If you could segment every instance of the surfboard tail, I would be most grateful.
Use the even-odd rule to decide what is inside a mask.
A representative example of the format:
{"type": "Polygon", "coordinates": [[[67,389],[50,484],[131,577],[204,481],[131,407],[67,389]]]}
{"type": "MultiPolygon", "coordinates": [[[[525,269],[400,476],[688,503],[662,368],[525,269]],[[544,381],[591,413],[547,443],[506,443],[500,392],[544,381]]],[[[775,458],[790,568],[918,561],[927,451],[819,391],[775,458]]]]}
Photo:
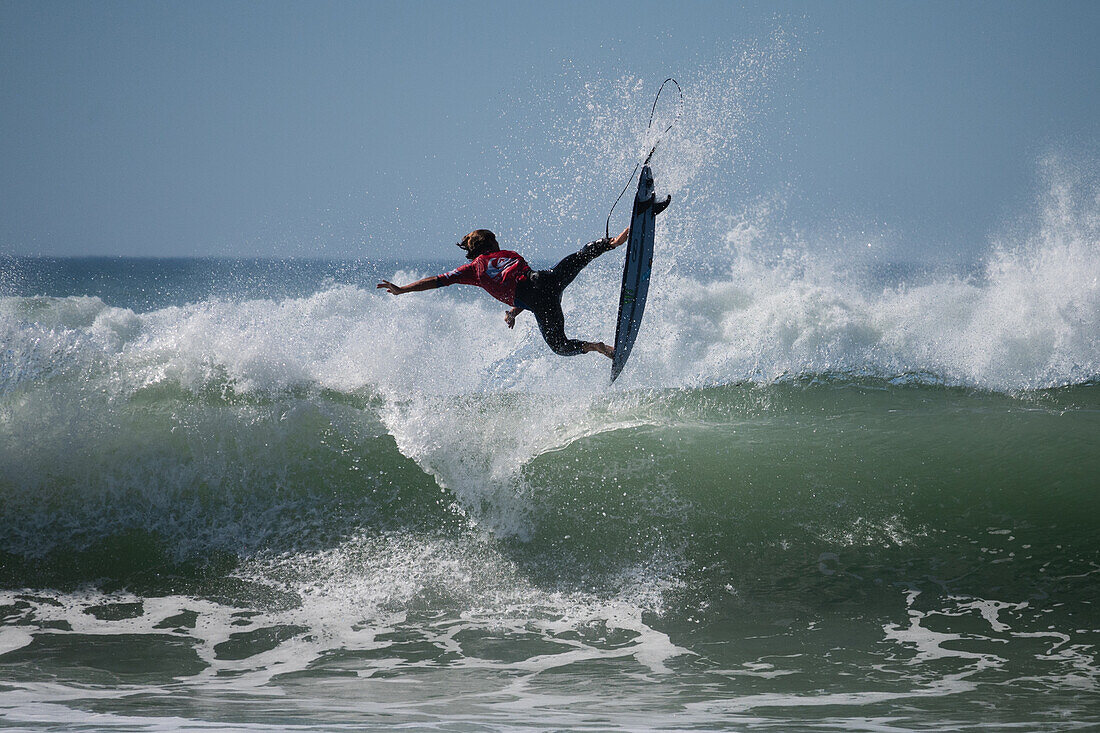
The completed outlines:
{"type": "Polygon", "coordinates": [[[613,384],[620,374],[622,370],[626,363],[615,364],[614,362],[612,365],[611,380],[609,382],[613,384]]]}

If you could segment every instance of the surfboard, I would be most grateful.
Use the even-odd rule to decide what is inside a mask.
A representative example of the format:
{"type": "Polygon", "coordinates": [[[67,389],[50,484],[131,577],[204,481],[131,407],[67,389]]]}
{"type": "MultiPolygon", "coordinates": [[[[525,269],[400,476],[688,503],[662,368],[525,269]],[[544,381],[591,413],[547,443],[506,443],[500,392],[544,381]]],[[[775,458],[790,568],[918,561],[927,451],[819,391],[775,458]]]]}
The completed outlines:
{"type": "Polygon", "coordinates": [[[638,335],[648,292],[654,245],[655,219],[655,191],[652,173],[649,165],[643,165],[639,177],[638,187],[634,203],[621,288],[611,378],[613,384],[625,365],[638,335]]]}

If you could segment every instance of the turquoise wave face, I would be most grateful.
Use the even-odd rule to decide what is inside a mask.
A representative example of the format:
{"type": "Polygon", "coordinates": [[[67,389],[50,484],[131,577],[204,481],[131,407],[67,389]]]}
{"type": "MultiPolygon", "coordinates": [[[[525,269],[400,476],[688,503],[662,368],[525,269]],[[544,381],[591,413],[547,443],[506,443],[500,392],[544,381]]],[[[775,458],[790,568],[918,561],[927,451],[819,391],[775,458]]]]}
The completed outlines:
{"type": "Polygon", "coordinates": [[[601,398],[572,413],[573,425],[536,424],[534,434],[516,436],[514,428],[550,411],[555,397],[475,395],[423,404],[388,405],[380,397],[319,390],[248,396],[150,386],[123,400],[78,404],[47,390],[7,396],[0,493],[7,587],[112,578],[178,566],[198,572],[213,553],[224,570],[255,554],[330,549],[354,535],[404,531],[462,536],[472,523],[492,529],[511,555],[551,585],[598,582],[662,557],[675,577],[698,593],[720,596],[726,584],[758,586],[772,597],[794,578],[793,594],[810,592],[822,579],[844,573],[875,574],[886,584],[943,572],[979,593],[993,586],[1037,593],[1061,570],[1085,570],[1096,560],[1094,479],[1100,469],[1100,455],[1090,447],[1100,416],[1099,388],[1085,386],[1015,397],[953,388],[838,379],[639,393],[601,398]],[[431,422],[429,428],[386,431],[411,415],[449,414],[466,426],[461,432],[431,422]]]}
{"type": "Polygon", "coordinates": [[[426,679],[385,714],[431,721],[438,694],[454,695],[478,721],[517,722],[530,714],[497,706],[511,694],[549,706],[556,720],[582,723],[576,708],[603,709],[607,702],[589,688],[594,677],[617,686],[628,724],[720,727],[731,719],[788,724],[813,705],[815,725],[884,714],[915,726],[951,713],[968,720],[1012,692],[994,720],[1036,722],[1037,705],[1089,721],[1088,704],[1075,691],[1095,684],[1096,531],[1098,462],[1092,443],[1100,418],[1100,388],[1086,385],[1014,397],[959,388],[834,377],[781,383],[610,394],[571,408],[565,425],[556,395],[477,394],[420,401],[314,389],[237,395],[226,385],[197,393],[171,384],[146,387],[122,399],[56,399],[56,390],[17,390],[4,397],[0,527],[0,667],[14,686],[50,684],[51,698],[66,699],[88,685],[117,686],[120,697],[99,704],[120,715],[147,713],[133,693],[173,687],[167,713],[191,717],[190,706],[226,694],[238,701],[226,725],[262,716],[272,685],[288,693],[279,725],[317,721],[316,700],[326,699],[325,724],[351,723],[362,714],[362,695],[380,695],[403,680],[426,679]]]}
{"type": "Polygon", "coordinates": [[[661,395],[637,413],[645,424],[596,435],[535,459],[524,471],[525,480],[536,492],[537,546],[551,546],[569,558],[561,568],[629,562],[678,546],[691,561],[693,586],[719,588],[732,579],[764,588],[778,578],[807,577],[811,588],[824,576],[848,571],[892,582],[943,571],[975,590],[988,586],[1038,592],[1048,564],[1085,571],[1096,557],[1093,511],[1098,507],[1093,485],[1100,458],[1089,446],[1098,417],[1096,387],[1081,387],[1024,400],[961,390],[840,381],[832,384],[729,387],[661,395]],[[1007,527],[1014,539],[993,541],[1007,527]]]}

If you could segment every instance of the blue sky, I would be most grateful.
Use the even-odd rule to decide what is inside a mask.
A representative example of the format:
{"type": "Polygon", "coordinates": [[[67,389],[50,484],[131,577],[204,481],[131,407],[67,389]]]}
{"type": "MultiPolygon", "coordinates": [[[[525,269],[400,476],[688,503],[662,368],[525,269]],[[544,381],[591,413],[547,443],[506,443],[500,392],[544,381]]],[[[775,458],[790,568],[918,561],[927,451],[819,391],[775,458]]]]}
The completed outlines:
{"type": "MultiPolygon", "coordinates": [[[[740,57],[758,58],[768,69],[743,92],[752,113],[739,119],[735,148],[713,151],[713,168],[694,179],[708,193],[713,210],[733,215],[756,199],[782,198],[786,217],[803,229],[857,236],[869,231],[913,252],[974,254],[1037,195],[1039,160],[1051,153],[1094,161],[1100,126],[1100,3],[942,2],[897,3],[527,2],[0,2],[0,253],[47,255],[448,257],[459,236],[477,225],[556,241],[591,238],[602,234],[603,218],[629,169],[593,172],[593,161],[569,159],[571,133],[595,129],[583,103],[593,90],[612,90],[628,76],[646,90],[616,103],[617,115],[645,119],[653,92],[666,75],[683,79],[689,99],[711,94],[740,57]],[[520,210],[512,205],[525,185],[537,192],[539,170],[596,180],[571,206],[572,216],[541,216],[537,197],[520,210]]],[[[614,137],[625,162],[632,146],[614,137]]],[[[677,195],[687,202],[694,193],[690,181],[677,195]]],[[[689,123],[674,134],[694,135],[689,123]]]]}

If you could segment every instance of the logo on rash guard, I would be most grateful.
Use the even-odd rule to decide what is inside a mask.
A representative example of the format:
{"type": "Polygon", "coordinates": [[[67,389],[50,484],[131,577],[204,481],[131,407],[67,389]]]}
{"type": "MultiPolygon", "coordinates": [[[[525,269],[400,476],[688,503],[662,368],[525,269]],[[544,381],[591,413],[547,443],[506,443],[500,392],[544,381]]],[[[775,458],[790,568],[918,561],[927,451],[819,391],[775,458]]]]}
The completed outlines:
{"type": "Polygon", "coordinates": [[[491,280],[498,281],[502,280],[502,272],[518,262],[517,258],[504,257],[489,259],[486,268],[486,273],[491,280]]]}

